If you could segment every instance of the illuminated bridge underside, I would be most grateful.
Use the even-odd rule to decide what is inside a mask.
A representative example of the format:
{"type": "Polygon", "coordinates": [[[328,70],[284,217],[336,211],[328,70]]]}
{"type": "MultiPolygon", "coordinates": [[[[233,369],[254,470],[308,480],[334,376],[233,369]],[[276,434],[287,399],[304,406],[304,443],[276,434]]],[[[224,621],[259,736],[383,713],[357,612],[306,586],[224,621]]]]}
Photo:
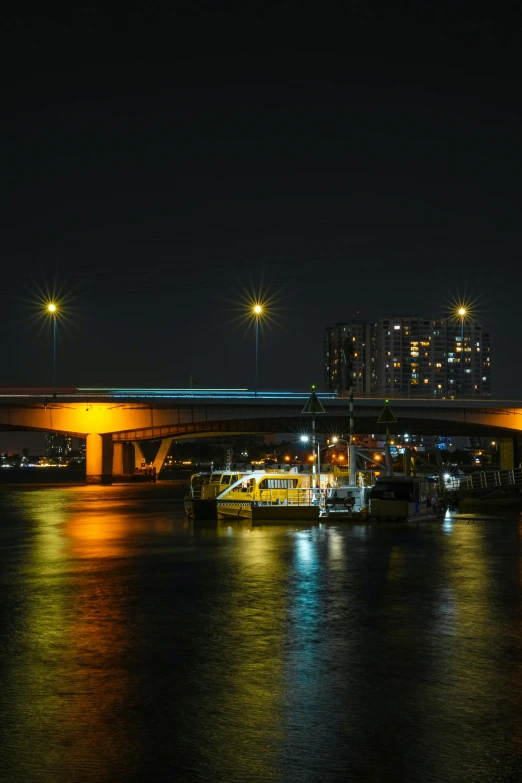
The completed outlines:
{"type": "MultiPolygon", "coordinates": [[[[310,427],[310,416],[302,415],[303,399],[262,399],[210,401],[204,399],[174,402],[165,400],[144,401],[93,401],[92,396],[78,401],[78,394],[50,401],[41,398],[30,400],[0,398],[0,429],[57,432],[83,437],[90,433],[110,435],[114,441],[133,441],[167,437],[188,438],[245,433],[303,432],[310,427]]],[[[398,421],[389,427],[391,435],[410,431],[416,434],[475,435],[497,433],[513,434],[522,431],[522,403],[488,402],[487,407],[479,401],[464,402],[446,401],[418,401],[398,400],[392,402],[392,409],[398,421]]],[[[348,431],[348,401],[339,399],[323,400],[326,413],[315,416],[318,432],[339,433],[348,431]]],[[[383,432],[385,425],[378,425],[377,420],[384,406],[384,400],[361,399],[355,401],[355,429],[358,434],[383,432]]]]}

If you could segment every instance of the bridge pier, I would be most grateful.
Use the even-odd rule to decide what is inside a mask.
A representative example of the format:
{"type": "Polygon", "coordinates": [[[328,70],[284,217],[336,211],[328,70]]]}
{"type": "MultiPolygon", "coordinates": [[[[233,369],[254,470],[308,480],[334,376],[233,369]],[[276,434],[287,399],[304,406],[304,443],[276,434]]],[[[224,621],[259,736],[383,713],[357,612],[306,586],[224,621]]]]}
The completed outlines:
{"type": "Polygon", "coordinates": [[[153,466],[156,470],[156,475],[158,475],[163,467],[164,462],[167,456],[174,438],[170,437],[171,438],[164,438],[162,439],[156,456],[154,461],[153,466]]]}
{"type": "Polygon", "coordinates": [[[89,433],[86,437],[86,483],[91,484],[112,484],[113,449],[112,434],[106,434],[102,435],[95,433],[89,433]]]}
{"type": "Polygon", "coordinates": [[[141,444],[137,441],[133,441],[131,445],[133,446],[134,452],[134,462],[135,468],[145,467],[146,463],[145,456],[142,449],[141,444]]]}
{"type": "Polygon", "coordinates": [[[513,437],[502,437],[500,440],[500,464],[502,470],[513,470],[515,466],[516,446],[516,439],[513,437]]]}
{"type": "Polygon", "coordinates": [[[112,469],[113,479],[117,476],[126,476],[134,473],[135,469],[135,453],[133,444],[126,442],[114,442],[113,447],[113,456],[112,469]]]}

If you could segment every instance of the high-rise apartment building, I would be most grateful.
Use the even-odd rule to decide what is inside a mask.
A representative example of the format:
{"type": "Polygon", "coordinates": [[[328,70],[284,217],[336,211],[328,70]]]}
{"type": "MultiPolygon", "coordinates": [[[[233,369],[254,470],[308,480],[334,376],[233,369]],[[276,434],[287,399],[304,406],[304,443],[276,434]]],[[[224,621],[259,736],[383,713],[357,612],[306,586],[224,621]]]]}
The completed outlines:
{"type": "Polygon", "coordinates": [[[47,433],[44,438],[45,444],[45,452],[46,456],[56,459],[66,457],[72,449],[72,438],[69,436],[57,433],[47,433]]]}
{"type": "Polygon", "coordinates": [[[479,322],[470,320],[462,324],[446,318],[431,319],[418,316],[394,316],[369,324],[361,320],[326,328],[324,352],[325,386],[329,391],[348,392],[351,385],[356,395],[385,395],[412,397],[482,397],[491,395],[490,371],[491,367],[490,338],[479,322]]]}

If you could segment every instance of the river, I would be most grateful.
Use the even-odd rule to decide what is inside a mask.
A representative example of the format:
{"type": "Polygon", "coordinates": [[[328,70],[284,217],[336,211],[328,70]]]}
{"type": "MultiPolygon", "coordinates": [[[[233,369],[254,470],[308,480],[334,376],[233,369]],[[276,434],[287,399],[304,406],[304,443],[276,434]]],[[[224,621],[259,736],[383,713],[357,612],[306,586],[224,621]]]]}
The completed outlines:
{"type": "Polygon", "coordinates": [[[185,520],[179,489],[159,484],[104,487],[4,488],[0,489],[0,779],[5,783],[173,781],[312,783],[316,781],[520,782],[522,778],[522,598],[521,516],[516,512],[464,519],[452,516],[430,523],[263,527],[221,525],[196,529],[185,520]]]}

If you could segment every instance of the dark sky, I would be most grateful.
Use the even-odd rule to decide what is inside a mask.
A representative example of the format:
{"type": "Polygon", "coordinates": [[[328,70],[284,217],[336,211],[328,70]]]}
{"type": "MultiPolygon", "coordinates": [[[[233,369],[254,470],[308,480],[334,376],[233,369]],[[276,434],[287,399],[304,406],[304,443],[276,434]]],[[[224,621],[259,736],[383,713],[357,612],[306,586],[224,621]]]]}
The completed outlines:
{"type": "Polygon", "coordinates": [[[0,387],[51,384],[51,335],[29,320],[38,289],[56,286],[67,294],[69,322],[59,327],[58,386],[187,386],[191,370],[205,387],[253,387],[253,332],[236,320],[246,293],[262,287],[274,301],[275,326],[261,336],[260,387],[299,389],[322,381],[323,327],[345,319],[401,313],[438,314],[460,290],[479,299],[482,317],[492,334],[494,396],[521,397],[521,191],[522,173],[519,20],[467,12],[463,4],[346,4],[344,12],[307,13],[302,5],[244,3],[240,6],[194,2],[175,5],[169,15],[130,9],[117,19],[79,7],[65,17],[10,16],[6,21],[2,138],[2,354],[0,387]]]}

